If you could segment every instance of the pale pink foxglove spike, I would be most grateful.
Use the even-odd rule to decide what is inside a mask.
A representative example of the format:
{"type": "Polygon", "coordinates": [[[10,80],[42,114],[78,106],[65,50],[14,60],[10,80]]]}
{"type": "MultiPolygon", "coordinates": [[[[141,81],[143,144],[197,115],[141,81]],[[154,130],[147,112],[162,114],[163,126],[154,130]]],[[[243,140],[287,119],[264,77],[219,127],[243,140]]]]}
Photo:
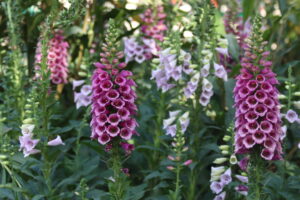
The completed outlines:
{"type": "MultiPolygon", "coordinates": [[[[64,37],[61,30],[59,30],[55,32],[54,37],[50,40],[48,44],[47,57],[47,68],[50,72],[50,78],[53,84],[63,84],[67,83],[68,73],[68,51],[69,45],[64,39],[64,37]]],[[[39,41],[37,45],[36,53],[35,58],[35,79],[40,79],[41,77],[41,67],[40,65],[42,61],[41,42],[39,41]]]]}

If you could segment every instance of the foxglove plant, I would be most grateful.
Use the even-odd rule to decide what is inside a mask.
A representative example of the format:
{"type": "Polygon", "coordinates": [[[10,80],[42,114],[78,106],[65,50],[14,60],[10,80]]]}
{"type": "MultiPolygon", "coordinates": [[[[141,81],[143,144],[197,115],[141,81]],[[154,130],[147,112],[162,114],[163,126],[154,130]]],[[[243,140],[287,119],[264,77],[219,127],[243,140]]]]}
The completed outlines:
{"type": "Polygon", "coordinates": [[[241,15],[242,11],[241,6],[241,1],[237,0],[232,0],[234,1],[229,1],[230,5],[224,16],[224,20],[225,30],[227,34],[233,34],[237,39],[239,45],[241,49],[247,48],[248,46],[246,42],[246,37],[247,39],[250,35],[251,27],[250,20],[245,21],[244,23],[243,18],[241,15]]]}
{"type": "Polygon", "coordinates": [[[143,63],[145,60],[149,60],[153,58],[153,56],[157,56],[159,49],[157,42],[162,42],[164,39],[164,33],[167,29],[164,20],[166,16],[164,9],[162,5],[155,7],[146,9],[144,13],[141,16],[142,23],[141,30],[142,34],[141,39],[142,43],[140,45],[134,37],[128,38],[124,38],[124,44],[125,48],[124,53],[126,62],[134,60],[139,63],[143,63]]]}
{"type": "Polygon", "coordinates": [[[188,126],[190,121],[188,112],[183,113],[179,110],[178,110],[176,111],[169,112],[169,118],[165,120],[164,121],[164,129],[166,130],[166,134],[171,136],[172,138],[173,136],[172,149],[172,155],[169,155],[168,158],[172,163],[174,165],[168,165],[167,168],[168,169],[175,172],[176,174],[176,178],[175,189],[174,191],[170,191],[170,197],[172,200],[176,200],[180,198],[181,188],[180,173],[183,167],[192,164],[193,160],[189,159],[183,162],[184,152],[188,151],[188,147],[185,147],[185,140],[184,133],[186,130],[188,126]]]}
{"type": "Polygon", "coordinates": [[[167,29],[167,25],[166,27],[165,22],[166,14],[164,13],[164,9],[162,5],[161,5],[154,8],[148,8],[141,16],[141,18],[144,23],[141,27],[141,30],[144,35],[145,38],[155,39],[156,40],[163,41],[164,37],[164,33],[167,29]]]}
{"type": "Polygon", "coordinates": [[[249,43],[244,56],[241,61],[242,69],[236,79],[237,79],[236,85],[234,89],[234,96],[236,112],[235,115],[235,128],[236,132],[235,139],[235,154],[241,154],[250,153],[250,168],[258,171],[257,176],[253,177],[250,176],[250,198],[261,199],[261,187],[259,186],[261,179],[261,175],[260,174],[264,163],[262,159],[267,160],[278,160],[282,159],[281,134],[282,136],[281,122],[279,108],[278,91],[276,87],[278,83],[275,72],[274,74],[271,69],[272,62],[267,59],[270,53],[269,51],[264,51],[266,43],[262,41],[260,19],[256,17],[249,43]]]}
{"type": "Polygon", "coordinates": [[[125,60],[127,64],[130,61],[134,60],[139,63],[143,63],[146,59],[147,60],[151,59],[153,55],[157,55],[157,49],[155,41],[152,39],[146,39],[144,38],[142,39],[144,44],[143,45],[139,45],[139,44],[134,37],[128,38],[126,37],[122,40],[124,40],[124,44],[125,50],[124,48],[125,60]]]}
{"type": "Polygon", "coordinates": [[[228,134],[223,137],[223,140],[226,144],[218,146],[220,150],[223,157],[216,158],[213,163],[222,166],[211,167],[211,176],[210,183],[211,181],[210,187],[211,191],[216,195],[214,199],[225,199],[226,193],[228,194],[231,187],[228,185],[232,182],[234,182],[232,185],[236,184],[236,181],[238,181],[238,185],[233,189],[240,194],[247,196],[248,186],[246,185],[248,182],[247,172],[248,162],[248,158],[246,157],[242,159],[242,160],[238,162],[237,158],[234,152],[234,148],[232,144],[234,143],[234,129],[233,124],[227,129],[228,134]],[[236,173],[242,171],[241,173],[236,173]]]}
{"type": "MultiPolygon", "coordinates": [[[[48,44],[49,46],[47,53],[47,61],[48,71],[49,69],[51,74],[50,77],[52,83],[57,84],[63,84],[67,83],[68,73],[68,53],[69,43],[64,40],[64,36],[61,34],[64,33],[60,30],[55,32],[54,37],[50,40],[48,44]]],[[[35,78],[41,78],[41,69],[40,65],[42,61],[42,57],[41,44],[42,43],[38,42],[36,51],[35,60],[35,78]]]]}
{"type": "Polygon", "coordinates": [[[136,86],[135,82],[129,77],[132,76],[132,72],[123,69],[127,64],[121,61],[124,52],[118,50],[119,44],[117,40],[119,36],[119,32],[113,20],[109,20],[109,28],[105,38],[105,43],[103,44],[100,62],[95,63],[96,68],[94,71],[92,78],[92,119],[90,124],[91,126],[91,138],[98,141],[102,145],[106,145],[106,150],[112,152],[112,167],[114,174],[113,180],[109,187],[110,192],[114,197],[116,199],[122,199],[125,191],[125,179],[121,172],[120,147],[124,149],[127,154],[133,150],[133,146],[128,144],[128,140],[130,140],[132,136],[136,134],[135,130],[137,123],[133,116],[136,114],[137,108],[135,104],[136,94],[132,87],[136,86]]]}

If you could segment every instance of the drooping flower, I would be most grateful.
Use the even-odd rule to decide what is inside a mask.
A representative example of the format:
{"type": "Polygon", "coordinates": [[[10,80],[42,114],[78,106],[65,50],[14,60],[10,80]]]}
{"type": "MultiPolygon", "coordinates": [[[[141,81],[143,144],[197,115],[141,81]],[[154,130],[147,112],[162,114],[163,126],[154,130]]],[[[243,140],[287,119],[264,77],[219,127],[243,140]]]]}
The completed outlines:
{"type": "MultiPolygon", "coordinates": [[[[56,31],[53,38],[49,41],[48,45],[49,47],[47,53],[47,63],[48,69],[51,73],[50,77],[51,81],[55,84],[63,84],[67,83],[68,71],[68,53],[69,43],[64,40],[64,36],[62,35],[62,31],[56,31]]],[[[35,58],[35,78],[41,78],[41,73],[40,71],[41,69],[40,65],[42,61],[41,43],[39,42],[37,46],[35,58]]]]}
{"type": "Polygon", "coordinates": [[[225,200],[226,194],[226,192],[223,192],[218,195],[216,196],[215,197],[213,200],[225,200]]]}
{"type": "Polygon", "coordinates": [[[225,173],[220,176],[220,180],[223,185],[229,185],[227,184],[231,183],[232,179],[231,174],[231,168],[228,168],[225,172],[225,173]]]}
{"type": "Polygon", "coordinates": [[[76,108],[78,109],[83,106],[86,107],[90,105],[91,103],[91,98],[92,86],[90,85],[83,85],[80,90],[80,92],[76,92],[76,88],[82,85],[86,81],[82,80],[77,80],[79,81],[74,80],[73,82],[74,100],[75,104],[76,102],[76,108]]]}
{"type": "Polygon", "coordinates": [[[282,149],[280,136],[282,135],[280,114],[279,109],[278,91],[276,85],[278,82],[275,75],[270,68],[270,64],[265,55],[269,55],[263,53],[259,61],[260,65],[255,64],[255,60],[258,56],[247,49],[245,56],[242,60],[242,68],[239,75],[237,77],[237,82],[234,91],[235,106],[236,110],[235,116],[236,120],[235,127],[236,132],[235,141],[235,154],[243,154],[251,151],[254,146],[258,145],[262,147],[261,157],[267,160],[276,160],[281,159],[282,149]]]}
{"type": "Polygon", "coordinates": [[[152,71],[152,75],[151,79],[155,79],[158,88],[165,92],[172,88],[176,86],[175,84],[170,82],[172,78],[174,81],[178,81],[181,77],[182,73],[182,67],[180,66],[176,66],[177,62],[177,59],[175,54],[171,54],[170,52],[171,48],[168,48],[164,50],[159,52],[159,63],[160,61],[159,68],[158,68],[152,71]]]}
{"type": "Polygon", "coordinates": [[[221,174],[225,171],[225,167],[223,166],[219,166],[221,167],[211,167],[211,180],[209,181],[216,181],[220,179],[221,174]]]}
{"type": "Polygon", "coordinates": [[[35,148],[39,141],[38,139],[34,139],[32,138],[33,136],[34,125],[32,124],[23,124],[21,127],[22,132],[22,136],[19,136],[20,148],[19,150],[21,151],[22,149],[24,156],[25,157],[26,157],[32,154],[35,154],[40,152],[40,150],[35,149],[35,148]]]}
{"type": "Polygon", "coordinates": [[[222,192],[224,185],[220,182],[215,181],[210,184],[210,188],[213,193],[218,194],[221,192],[222,192]]]}
{"type": "Polygon", "coordinates": [[[244,183],[248,183],[248,177],[246,176],[239,175],[235,175],[236,178],[240,181],[244,183]]]}
{"type": "Polygon", "coordinates": [[[170,112],[169,113],[169,118],[164,120],[163,123],[163,128],[166,132],[166,135],[171,135],[169,136],[174,137],[176,136],[177,128],[177,123],[176,125],[177,119],[178,119],[180,126],[182,134],[183,133],[185,132],[188,126],[190,121],[189,117],[189,113],[187,112],[180,116],[179,115],[181,111],[172,111],[170,112]]]}
{"type": "Polygon", "coordinates": [[[213,86],[205,77],[202,82],[202,93],[201,93],[199,101],[202,106],[206,106],[208,105],[213,94],[213,86]]]}
{"type": "Polygon", "coordinates": [[[60,136],[59,135],[54,139],[52,140],[47,143],[48,146],[52,146],[65,145],[65,144],[62,140],[60,136]]]}
{"type": "Polygon", "coordinates": [[[243,185],[239,185],[235,187],[235,190],[241,194],[245,196],[249,195],[248,194],[248,190],[249,190],[248,186],[243,185]]]}
{"type": "Polygon", "coordinates": [[[293,110],[288,110],[286,114],[285,113],[285,118],[291,123],[293,123],[297,121],[298,119],[298,114],[293,110]]]}

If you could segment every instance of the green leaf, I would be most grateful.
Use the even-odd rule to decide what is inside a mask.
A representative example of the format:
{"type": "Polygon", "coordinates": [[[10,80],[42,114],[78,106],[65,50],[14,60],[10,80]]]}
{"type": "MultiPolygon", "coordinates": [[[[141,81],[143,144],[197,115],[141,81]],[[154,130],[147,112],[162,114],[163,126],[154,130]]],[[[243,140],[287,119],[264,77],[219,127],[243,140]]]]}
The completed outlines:
{"type": "Polygon", "coordinates": [[[137,200],[141,199],[144,195],[145,193],[145,189],[147,185],[147,184],[142,184],[142,185],[131,187],[128,189],[125,197],[126,200],[137,200]]]}
{"type": "Polygon", "coordinates": [[[243,20],[246,21],[251,14],[252,14],[254,10],[255,4],[256,1],[254,0],[243,0],[243,20]]]}
{"type": "Polygon", "coordinates": [[[95,189],[90,191],[89,191],[86,196],[87,196],[87,198],[95,200],[108,199],[109,199],[109,193],[103,191],[101,190],[95,189]]]}
{"type": "Polygon", "coordinates": [[[239,60],[239,55],[240,57],[239,53],[240,52],[239,50],[239,46],[237,40],[235,36],[231,34],[227,34],[229,35],[226,35],[226,37],[228,41],[228,49],[229,53],[235,60],[239,60]]]}

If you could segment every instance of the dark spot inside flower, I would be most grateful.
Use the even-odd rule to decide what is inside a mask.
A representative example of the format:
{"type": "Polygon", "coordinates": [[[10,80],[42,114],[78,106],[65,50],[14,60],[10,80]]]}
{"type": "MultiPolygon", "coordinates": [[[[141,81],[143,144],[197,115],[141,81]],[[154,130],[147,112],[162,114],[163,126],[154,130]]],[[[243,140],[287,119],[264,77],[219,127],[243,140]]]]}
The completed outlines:
{"type": "Polygon", "coordinates": [[[111,133],[117,133],[119,129],[118,128],[117,126],[109,126],[108,131],[111,133]]]}
{"type": "Polygon", "coordinates": [[[264,76],[262,75],[257,75],[256,80],[260,82],[263,81],[264,81],[264,76]]]}
{"type": "Polygon", "coordinates": [[[249,87],[254,88],[258,87],[257,86],[257,83],[255,81],[251,81],[249,84],[249,87]]]}
{"type": "Polygon", "coordinates": [[[265,122],[261,123],[261,128],[264,130],[268,129],[270,126],[268,123],[263,123],[265,122]]]}
{"type": "Polygon", "coordinates": [[[254,138],[261,139],[264,137],[264,134],[261,132],[256,132],[254,136],[256,137],[254,138]]]}
{"type": "Polygon", "coordinates": [[[251,129],[255,129],[259,127],[258,126],[257,123],[250,123],[249,126],[251,129]]]}
{"type": "Polygon", "coordinates": [[[266,150],[262,152],[262,153],[264,157],[268,157],[272,154],[267,150],[266,150]]]}
{"type": "Polygon", "coordinates": [[[243,88],[242,91],[243,94],[246,94],[250,91],[246,88],[243,88]]]}

